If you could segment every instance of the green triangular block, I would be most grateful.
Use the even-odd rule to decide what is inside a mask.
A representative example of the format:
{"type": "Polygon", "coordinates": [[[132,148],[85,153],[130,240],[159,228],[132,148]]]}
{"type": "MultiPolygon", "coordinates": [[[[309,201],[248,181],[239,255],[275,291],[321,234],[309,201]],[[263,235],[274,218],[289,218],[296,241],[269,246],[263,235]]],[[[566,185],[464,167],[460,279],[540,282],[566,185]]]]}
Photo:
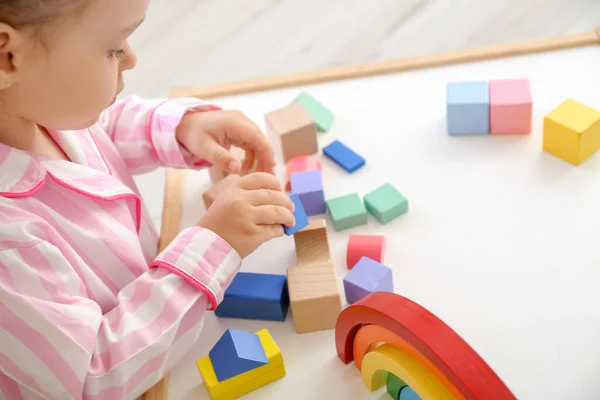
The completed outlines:
{"type": "Polygon", "coordinates": [[[318,131],[324,132],[329,130],[333,122],[334,118],[334,114],[327,108],[308,93],[307,92],[303,92],[294,99],[292,103],[298,103],[302,104],[308,113],[312,117],[315,122],[317,126],[318,131]]]}

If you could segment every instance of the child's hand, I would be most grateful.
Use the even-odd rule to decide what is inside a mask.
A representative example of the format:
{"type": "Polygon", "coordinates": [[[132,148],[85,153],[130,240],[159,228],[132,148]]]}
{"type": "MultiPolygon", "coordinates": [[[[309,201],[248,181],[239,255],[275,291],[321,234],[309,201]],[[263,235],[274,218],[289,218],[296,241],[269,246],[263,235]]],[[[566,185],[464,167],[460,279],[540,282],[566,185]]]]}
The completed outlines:
{"type": "Polygon", "coordinates": [[[244,258],[258,248],[261,244],[284,234],[282,224],[290,227],[295,225],[295,219],[293,215],[294,206],[292,201],[281,190],[280,183],[274,175],[256,172],[245,176],[220,193],[198,223],[198,225],[214,232],[226,241],[244,258]]]}
{"type": "Polygon", "coordinates": [[[257,172],[275,173],[275,159],[272,147],[267,139],[262,133],[259,127],[241,112],[233,110],[218,110],[207,112],[195,112],[184,115],[177,129],[176,135],[179,142],[195,155],[234,174],[241,172],[245,175],[257,160],[257,172]],[[228,149],[232,144],[246,151],[244,166],[228,149]]]}

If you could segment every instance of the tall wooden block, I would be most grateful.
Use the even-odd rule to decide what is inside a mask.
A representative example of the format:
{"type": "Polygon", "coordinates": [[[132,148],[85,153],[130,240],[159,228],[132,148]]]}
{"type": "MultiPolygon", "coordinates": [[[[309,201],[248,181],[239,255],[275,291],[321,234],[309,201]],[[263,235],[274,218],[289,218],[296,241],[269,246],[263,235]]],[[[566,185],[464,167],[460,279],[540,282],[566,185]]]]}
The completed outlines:
{"type": "Polygon", "coordinates": [[[331,259],[326,226],[326,221],[323,219],[310,221],[308,226],[294,234],[294,239],[296,251],[297,265],[313,263],[321,263],[329,261],[331,259]]]}
{"type": "Polygon", "coordinates": [[[277,155],[285,162],[298,155],[311,155],[318,152],[317,133],[316,125],[314,121],[301,103],[293,103],[282,108],[270,112],[265,115],[265,120],[268,134],[274,146],[277,155]]]}
{"type": "Polygon", "coordinates": [[[493,80],[489,82],[490,110],[490,134],[526,134],[531,132],[532,122],[532,98],[529,80],[525,79],[505,79],[501,80],[493,80]]]}
{"type": "Polygon", "coordinates": [[[287,273],[291,307],[294,323],[297,333],[303,333],[334,328],[338,317],[342,310],[341,297],[338,288],[334,265],[330,262],[325,263],[309,264],[288,268],[287,273]]]}
{"type": "Polygon", "coordinates": [[[548,152],[569,162],[575,165],[579,165],[594,153],[600,146],[600,112],[590,107],[571,99],[567,99],[547,115],[544,120],[543,137],[543,149],[548,152]]]}
{"type": "Polygon", "coordinates": [[[241,179],[241,176],[233,174],[227,176],[224,178],[210,189],[204,193],[203,193],[202,197],[206,210],[211,206],[215,199],[221,192],[234,183],[241,179]]]}

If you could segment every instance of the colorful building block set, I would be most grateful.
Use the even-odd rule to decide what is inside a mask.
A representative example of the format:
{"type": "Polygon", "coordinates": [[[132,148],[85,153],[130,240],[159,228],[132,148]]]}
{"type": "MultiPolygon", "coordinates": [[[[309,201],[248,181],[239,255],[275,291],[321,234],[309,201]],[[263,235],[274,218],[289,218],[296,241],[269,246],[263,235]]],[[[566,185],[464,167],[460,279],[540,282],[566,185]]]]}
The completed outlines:
{"type": "MultiPolygon", "coordinates": [[[[458,335],[425,309],[394,293],[393,270],[384,264],[387,240],[384,236],[354,233],[349,236],[346,251],[347,274],[342,281],[344,296],[349,306],[344,309],[335,266],[332,260],[328,238],[327,215],[335,232],[366,225],[371,217],[380,224],[389,224],[409,211],[409,200],[390,182],[381,183],[364,194],[353,192],[334,197],[328,197],[322,162],[329,162],[351,175],[367,165],[365,158],[342,140],[334,140],[321,149],[323,158],[319,158],[318,132],[328,132],[334,121],[334,113],[304,91],[289,104],[265,114],[266,127],[279,159],[286,165],[284,186],[295,205],[296,226],[284,228],[286,235],[294,237],[296,264],[280,275],[239,272],[225,292],[223,301],[215,311],[217,317],[251,319],[269,321],[285,321],[290,310],[297,334],[335,328],[338,355],[345,364],[354,360],[366,387],[373,390],[385,385],[392,399],[459,399],[464,398],[514,399],[513,395],[487,365],[458,335]],[[469,354],[471,366],[443,362],[464,359],[464,354],[469,354]]],[[[447,132],[450,136],[527,134],[532,132],[533,104],[530,84],[527,79],[505,79],[488,81],[451,82],[446,85],[446,112],[447,132]]],[[[216,399],[233,399],[285,376],[282,354],[267,330],[252,333],[228,330],[215,345],[208,356],[198,361],[198,367],[211,396],[216,399]]],[[[600,148],[600,112],[569,98],[543,118],[543,150],[575,165],[581,164],[600,148]]],[[[213,169],[210,174],[214,186],[202,196],[206,207],[210,207],[216,196],[240,176],[217,172],[213,169]]]]}

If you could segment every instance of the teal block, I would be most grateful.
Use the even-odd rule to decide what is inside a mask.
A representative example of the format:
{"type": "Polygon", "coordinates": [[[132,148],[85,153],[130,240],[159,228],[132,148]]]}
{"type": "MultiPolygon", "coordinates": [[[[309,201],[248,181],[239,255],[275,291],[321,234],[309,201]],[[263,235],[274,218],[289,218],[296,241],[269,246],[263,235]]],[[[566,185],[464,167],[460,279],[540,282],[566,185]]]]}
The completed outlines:
{"type": "Polygon", "coordinates": [[[447,130],[449,135],[469,135],[490,134],[490,110],[489,87],[488,82],[480,81],[466,81],[464,82],[451,82],[447,84],[447,130]]]}
{"type": "Polygon", "coordinates": [[[386,381],[386,387],[387,393],[391,396],[393,400],[399,400],[401,391],[405,387],[407,387],[407,385],[403,380],[399,378],[395,375],[391,373],[388,373],[386,381]]]}
{"type": "Polygon", "coordinates": [[[338,231],[365,224],[367,223],[367,212],[363,203],[358,194],[355,193],[327,200],[327,206],[335,229],[338,231]]]}
{"type": "Polygon", "coordinates": [[[389,183],[386,183],[364,196],[364,203],[367,210],[384,225],[408,211],[408,200],[393,186],[389,183]]]}
{"type": "Polygon", "coordinates": [[[320,132],[328,131],[333,123],[334,119],[334,114],[326,107],[307,92],[303,92],[292,101],[294,102],[302,104],[308,113],[312,117],[316,124],[317,128],[320,132]]]}

